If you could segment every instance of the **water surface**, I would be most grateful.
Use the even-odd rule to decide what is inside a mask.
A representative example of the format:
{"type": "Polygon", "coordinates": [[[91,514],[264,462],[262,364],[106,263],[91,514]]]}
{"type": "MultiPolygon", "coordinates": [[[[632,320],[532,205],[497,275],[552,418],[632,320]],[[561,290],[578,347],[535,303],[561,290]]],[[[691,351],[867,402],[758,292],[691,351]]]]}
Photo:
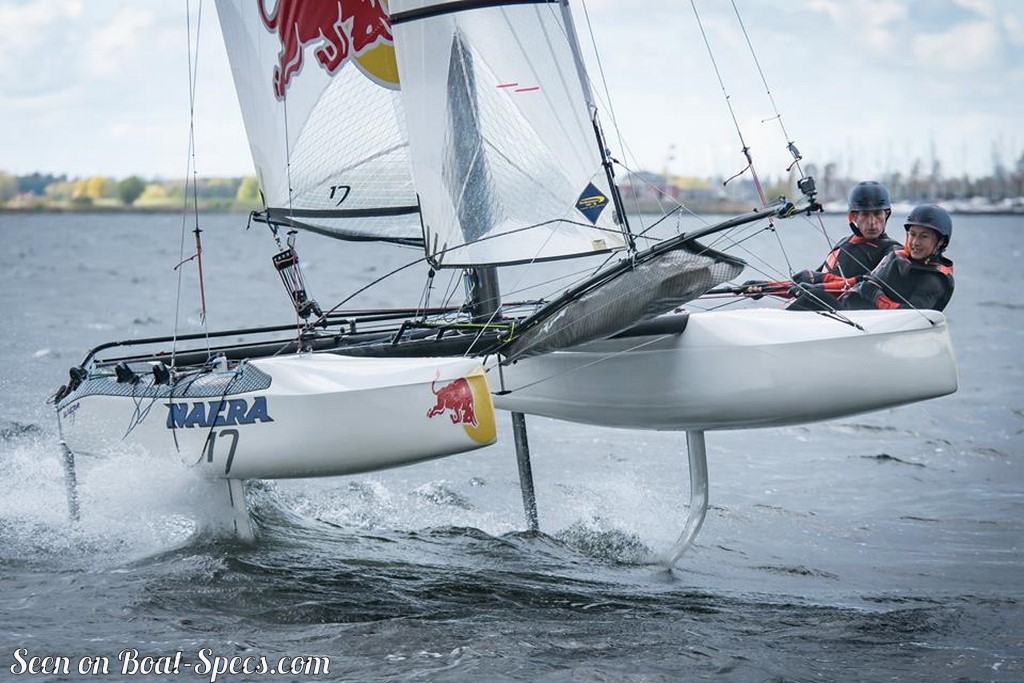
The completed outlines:
{"type": "MultiPolygon", "coordinates": [[[[202,330],[194,261],[185,265],[180,286],[174,266],[193,250],[192,235],[172,216],[0,214],[3,335],[0,348],[0,679],[8,680],[17,648],[36,655],[116,657],[125,647],[195,663],[204,648],[222,657],[329,655],[330,672],[295,679],[346,681],[812,681],[1024,681],[1024,552],[1024,372],[1016,350],[1024,346],[1024,305],[1019,303],[1021,217],[955,217],[956,292],[948,312],[960,367],[961,390],[949,397],[860,417],[794,428],[708,433],[711,509],[696,545],[670,574],[655,564],[682,528],[688,488],[684,434],[612,430],[528,417],[542,533],[526,534],[509,422],[501,417],[496,447],[383,473],[331,479],[260,483],[249,491],[262,539],[253,547],[224,536],[204,484],[173,464],[130,452],[79,467],[82,521],[68,524],[55,421],[46,400],[91,347],[104,341],[202,330]]],[[[261,227],[247,231],[239,216],[212,216],[203,220],[205,298],[210,329],[292,320],[291,309],[269,260],[277,247],[261,227]]],[[[414,250],[336,243],[301,235],[298,246],[312,293],[326,306],[418,255],[414,250]]],[[[784,255],[771,234],[751,241],[775,265],[814,266],[826,249],[822,237],[804,224],[783,233],[784,255]]],[[[391,305],[421,278],[411,274],[356,301],[359,306],[391,305]]],[[[21,681],[98,679],[73,675],[19,675],[21,681]]],[[[432,303],[458,287],[437,277],[432,303]]],[[[218,680],[292,680],[282,677],[225,674],[218,680]]],[[[189,669],[159,680],[209,680],[189,669]]],[[[833,240],[844,229],[829,218],[833,240]]]]}

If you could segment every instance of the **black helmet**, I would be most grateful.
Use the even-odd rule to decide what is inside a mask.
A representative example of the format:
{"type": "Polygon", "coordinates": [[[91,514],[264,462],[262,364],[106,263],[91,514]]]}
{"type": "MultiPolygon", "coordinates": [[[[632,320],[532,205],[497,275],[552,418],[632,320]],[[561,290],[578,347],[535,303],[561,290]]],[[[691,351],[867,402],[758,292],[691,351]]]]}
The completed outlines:
{"type": "Polygon", "coordinates": [[[857,211],[891,210],[891,200],[889,191],[881,184],[875,181],[864,181],[859,183],[851,190],[848,200],[848,210],[852,212],[857,211]]]}
{"type": "Polygon", "coordinates": [[[943,238],[940,249],[948,245],[951,239],[953,226],[949,213],[941,207],[934,205],[926,204],[915,207],[908,216],[905,222],[905,230],[913,225],[922,226],[935,230],[943,238]]]}

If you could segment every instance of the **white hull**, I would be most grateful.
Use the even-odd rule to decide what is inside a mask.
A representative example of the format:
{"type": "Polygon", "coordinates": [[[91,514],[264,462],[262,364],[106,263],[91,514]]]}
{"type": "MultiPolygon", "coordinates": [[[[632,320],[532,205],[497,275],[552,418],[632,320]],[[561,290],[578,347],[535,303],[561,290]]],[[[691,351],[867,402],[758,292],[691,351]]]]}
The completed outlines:
{"type": "MultiPolygon", "coordinates": [[[[212,477],[245,479],[332,476],[383,469],[471,450],[494,443],[496,436],[494,413],[486,378],[477,360],[456,358],[380,359],[353,358],[330,354],[304,354],[252,360],[249,364],[271,379],[268,386],[246,391],[232,392],[230,383],[213,395],[196,393],[198,381],[191,385],[193,396],[143,396],[153,386],[149,378],[142,379],[131,395],[88,394],[88,383],[60,403],[59,412],[62,439],[73,452],[98,455],[127,447],[172,456],[212,477]]],[[[233,373],[206,373],[202,380],[222,382],[233,373]]],[[[184,392],[189,384],[183,381],[176,384],[176,395],[184,392]]]]}
{"type": "MultiPolygon", "coordinates": [[[[769,427],[829,419],[907,404],[957,391],[956,362],[945,317],[936,311],[850,311],[842,315],[861,326],[862,330],[822,314],[771,309],[744,309],[691,314],[683,334],[603,340],[574,349],[524,359],[503,369],[503,388],[510,393],[497,392],[494,401],[497,408],[593,425],[662,430],[700,430],[769,427]]],[[[492,370],[492,386],[498,390],[499,381],[492,370]]]]}
{"type": "Polygon", "coordinates": [[[122,395],[88,391],[86,385],[62,400],[58,412],[64,442],[76,453],[101,454],[127,446],[170,455],[210,476],[242,479],[331,476],[388,468],[475,449],[495,442],[494,408],[602,426],[664,430],[700,430],[769,427],[829,419],[896,406],[952,393],[957,389],[956,365],[945,317],[934,311],[860,311],[844,313],[863,330],[823,314],[767,309],[691,313],[684,333],[610,339],[522,360],[490,374],[491,388],[477,361],[458,358],[355,358],[332,354],[291,355],[247,361],[269,382],[246,390],[224,381],[233,373],[207,373],[192,385],[181,381],[173,395],[155,396],[151,378],[139,384],[150,393],[121,384],[122,395]],[[196,391],[203,380],[225,389],[196,391]]]}

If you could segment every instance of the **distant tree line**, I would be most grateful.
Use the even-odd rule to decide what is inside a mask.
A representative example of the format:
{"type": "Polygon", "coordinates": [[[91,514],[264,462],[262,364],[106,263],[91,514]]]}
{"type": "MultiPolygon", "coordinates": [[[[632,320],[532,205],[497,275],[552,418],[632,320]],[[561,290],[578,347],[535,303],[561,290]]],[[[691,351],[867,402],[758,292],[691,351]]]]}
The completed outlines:
{"type": "MultiPolygon", "coordinates": [[[[995,202],[1003,200],[1024,197],[1024,153],[1011,168],[1007,168],[998,158],[994,158],[992,175],[974,179],[966,175],[946,177],[938,159],[928,164],[919,159],[913,163],[909,173],[894,171],[885,173],[874,179],[885,184],[896,201],[937,201],[976,198],[983,198],[995,202]]],[[[868,178],[844,178],[839,175],[837,163],[829,163],[820,168],[813,164],[806,165],[805,172],[815,177],[820,192],[825,200],[842,200],[855,183],[868,178]]]]}
{"type": "Polygon", "coordinates": [[[195,181],[147,179],[134,175],[121,179],[102,176],[69,179],[66,174],[60,175],[37,173],[19,176],[0,171],[0,206],[21,209],[71,209],[110,208],[168,209],[179,208],[194,198],[205,210],[247,210],[260,207],[260,198],[258,182],[255,176],[227,178],[200,178],[195,181]]]}
{"type": "MultiPolygon", "coordinates": [[[[175,209],[194,199],[206,210],[248,210],[260,207],[259,185],[255,176],[224,178],[202,178],[187,184],[182,180],[145,179],[134,175],[121,179],[101,176],[70,178],[66,175],[35,173],[19,176],[0,171],[0,207],[16,209],[79,209],[102,208],[175,209]]],[[[946,177],[939,161],[926,164],[920,160],[915,161],[909,173],[889,172],[873,179],[886,184],[896,201],[935,201],[981,198],[994,202],[1024,197],[1024,153],[1010,169],[993,153],[993,172],[988,176],[974,179],[966,175],[946,177]]],[[[622,180],[624,193],[629,198],[653,201],[662,196],[680,200],[713,202],[747,200],[757,195],[753,183],[746,176],[724,185],[719,178],[671,178],[640,170],[622,180]]],[[[840,175],[838,163],[831,162],[823,165],[807,164],[803,170],[816,179],[819,200],[824,201],[843,201],[851,187],[863,178],[847,178],[840,175]]],[[[794,177],[775,179],[767,178],[764,183],[768,196],[793,195],[794,177]]]]}
{"type": "MultiPolygon", "coordinates": [[[[801,170],[816,180],[817,201],[844,205],[849,192],[855,184],[863,180],[876,180],[886,185],[894,201],[919,202],[938,202],[962,200],[986,202],[992,205],[1009,203],[1019,208],[1024,200],[1024,153],[1011,168],[1006,167],[994,152],[992,174],[984,177],[973,178],[965,174],[957,177],[946,177],[939,161],[927,165],[920,160],[915,161],[908,173],[893,171],[872,177],[846,177],[839,172],[840,164],[833,162],[823,164],[805,163],[801,170]]],[[[673,176],[641,170],[631,172],[620,179],[620,190],[628,205],[642,212],[657,213],[668,209],[673,201],[683,203],[694,211],[731,213],[742,211],[758,198],[758,190],[749,172],[726,180],[722,177],[673,176]]],[[[800,194],[796,186],[799,175],[794,165],[788,177],[761,176],[761,187],[766,197],[773,198],[782,195],[792,198],[800,194]]]]}

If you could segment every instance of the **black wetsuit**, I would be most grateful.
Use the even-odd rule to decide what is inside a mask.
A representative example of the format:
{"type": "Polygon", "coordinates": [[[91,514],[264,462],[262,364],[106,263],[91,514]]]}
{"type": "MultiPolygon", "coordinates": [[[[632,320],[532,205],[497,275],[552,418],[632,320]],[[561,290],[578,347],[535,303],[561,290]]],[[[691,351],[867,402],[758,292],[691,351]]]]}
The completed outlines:
{"type": "Polygon", "coordinates": [[[942,311],[948,303],[954,291],[953,262],[941,255],[934,255],[923,261],[912,260],[905,248],[890,253],[874,270],[839,299],[840,308],[857,309],[874,308],[879,309],[910,308],[942,311]]]}
{"type": "Polygon", "coordinates": [[[840,241],[828,254],[825,261],[818,270],[805,270],[792,275],[793,283],[805,285],[825,285],[825,290],[837,296],[857,282],[862,277],[869,273],[882,261],[885,256],[901,245],[883,232],[878,238],[868,239],[859,234],[849,236],[840,241]]]}
{"type": "Polygon", "coordinates": [[[887,254],[900,247],[899,243],[884,233],[873,239],[866,238],[859,234],[849,236],[840,241],[827,256],[825,261],[819,269],[822,273],[834,275],[844,279],[864,275],[872,271],[883,259],[887,254]]]}

